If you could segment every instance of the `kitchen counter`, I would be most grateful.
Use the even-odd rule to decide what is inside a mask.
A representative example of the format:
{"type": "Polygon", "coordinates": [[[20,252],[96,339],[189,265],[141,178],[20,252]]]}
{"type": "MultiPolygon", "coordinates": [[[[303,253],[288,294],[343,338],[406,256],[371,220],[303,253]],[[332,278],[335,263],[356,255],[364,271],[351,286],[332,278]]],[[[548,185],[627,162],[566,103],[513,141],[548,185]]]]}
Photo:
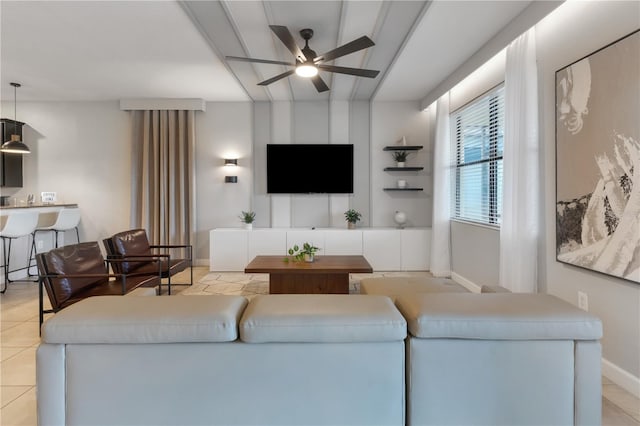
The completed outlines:
{"type": "Polygon", "coordinates": [[[58,211],[64,208],[74,208],[79,206],[76,204],[31,204],[33,205],[15,206],[0,206],[0,230],[4,227],[8,216],[13,212],[28,209],[35,209],[39,214],[38,227],[45,227],[53,225],[57,217],[58,211]]]}
{"type": "Polygon", "coordinates": [[[12,205],[6,206],[0,206],[0,212],[7,210],[17,210],[21,209],[40,208],[49,208],[56,207],[60,208],[77,207],[77,204],[32,204],[33,205],[10,206],[12,205]]]}

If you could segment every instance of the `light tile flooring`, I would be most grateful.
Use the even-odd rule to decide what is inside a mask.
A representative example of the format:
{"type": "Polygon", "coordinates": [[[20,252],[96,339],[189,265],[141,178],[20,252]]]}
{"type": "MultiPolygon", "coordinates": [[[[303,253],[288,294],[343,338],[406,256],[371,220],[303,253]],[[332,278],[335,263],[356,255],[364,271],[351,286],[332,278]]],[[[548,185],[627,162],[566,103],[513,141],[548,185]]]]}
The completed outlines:
{"type": "MultiPolygon", "coordinates": [[[[31,283],[12,283],[5,294],[0,296],[0,404],[0,425],[6,426],[29,425],[36,425],[35,358],[35,351],[39,341],[38,328],[38,293],[36,284],[31,283]]],[[[204,268],[194,268],[194,287],[173,287],[176,294],[190,295],[207,294],[239,294],[249,297],[266,292],[268,278],[266,274],[218,273],[210,273],[204,268]]],[[[603,377],[603,426],[640,426],[640,401],[607,379],[603,377]]],[[[359,290],[359,280],[364,277],[379,275],[390,276],[404,276],[408,273],[385,273],[383,274],[352,274],[350,291],[356,294],[359,290]]],[[[185,282],[185,277],[176,276],[173,282],[185,282]]],[[[423,273],[415,273],[410,275],[426,275],[423,273]]]]}

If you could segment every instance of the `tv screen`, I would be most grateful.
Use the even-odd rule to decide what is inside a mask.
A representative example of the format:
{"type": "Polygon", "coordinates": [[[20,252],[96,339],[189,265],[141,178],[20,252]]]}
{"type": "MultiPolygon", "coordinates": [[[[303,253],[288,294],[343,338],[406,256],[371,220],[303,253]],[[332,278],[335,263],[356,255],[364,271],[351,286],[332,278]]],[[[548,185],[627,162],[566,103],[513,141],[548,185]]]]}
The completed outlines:
{"type": "Polygon", "coordinates": [[[267,192],[271,194],[286,193],[353,193],[353,144],[299,144],[295,145],[275,144],[267,144],[267,192]]]}

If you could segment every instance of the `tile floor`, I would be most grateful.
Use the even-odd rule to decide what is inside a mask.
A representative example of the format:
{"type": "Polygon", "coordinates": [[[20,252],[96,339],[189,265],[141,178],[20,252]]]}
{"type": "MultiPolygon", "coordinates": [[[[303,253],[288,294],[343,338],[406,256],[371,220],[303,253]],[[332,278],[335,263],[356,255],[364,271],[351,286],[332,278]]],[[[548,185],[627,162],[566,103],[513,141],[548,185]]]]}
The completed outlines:
{"type": "MultiPolygon", "coordinates": [[[[38,328],[38,295],[37,286],[32,283],[12,283],[5,294],[0,296],[0,426],[36,425],[35,360],[35,351],[39,341],[38,328]]],[[[221,273],[209,274],[206,268],[194,268],[194,287],[174,287],[176,294],[190,295],[205,294],[241,294],[249,297],[266,292],[267,275],[263,274],[221,273]]],[[[636,398],[607,379],[603,377],[603,426],[640,426],[640,400],[636,398]]],[[[351,292],[359,292],[358,280],[372,274],[352,274],[351,292]]],[[[385,273],[384,276],[407,275],[403,273],[385,273]]],[[[180,282],[183,277],[176,277],[175,282],[180,282]]]]}

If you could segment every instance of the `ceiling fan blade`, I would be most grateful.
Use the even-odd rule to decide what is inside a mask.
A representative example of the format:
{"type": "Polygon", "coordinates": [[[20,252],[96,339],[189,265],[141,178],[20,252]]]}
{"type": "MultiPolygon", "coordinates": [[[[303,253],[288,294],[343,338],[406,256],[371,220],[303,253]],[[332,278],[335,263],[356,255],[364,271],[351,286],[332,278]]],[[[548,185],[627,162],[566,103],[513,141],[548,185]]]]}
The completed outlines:
{"type": "Polygon", "coordinates": [[[325,71],[337,73],[346,74],[363,77],[374,78],[379,74],[378,70],[363,69],[359,68],[339,67],[341,66],[323,65],[321,64],[317,67],[325,71]]]}
{"type": "Polygon", "coordinates": [[[297,64],[287,62],[270,60],[260,59],[231,56],[224,57],[228,60],[259,63],[272,64],[294,66],[297,64]]]}
{"type": "Polygon", "coordinates": [[[274,33],[283,43],[299,62],[304,62],[307,60],[305,56],[300,49],[296,43],[291,33],[286,26],[270,25],[270,28],[274,33]]]}
{"type": "Polygon", "coordinates": [[[296,71],[294,70],[290,70],[283,73],[269,79],[263,81],[257,84],[260,85],[265,86],[291,75],[296,71]]]}
{"type": "Polygon", "coordinates": [[[376,45],[368,36],[363,36],[359,38],[348,43],[338,47],[313,59],[315,63],[329,61],[369,47],[376,45]]]}
{"type": "Polygon", "coordinates": [[[315,75],[317,76],[311,78],[311,80],[315,87],[318,92],[324,92],[329,90],[329,88],[324,81],[319,75],[315,75]]]}

